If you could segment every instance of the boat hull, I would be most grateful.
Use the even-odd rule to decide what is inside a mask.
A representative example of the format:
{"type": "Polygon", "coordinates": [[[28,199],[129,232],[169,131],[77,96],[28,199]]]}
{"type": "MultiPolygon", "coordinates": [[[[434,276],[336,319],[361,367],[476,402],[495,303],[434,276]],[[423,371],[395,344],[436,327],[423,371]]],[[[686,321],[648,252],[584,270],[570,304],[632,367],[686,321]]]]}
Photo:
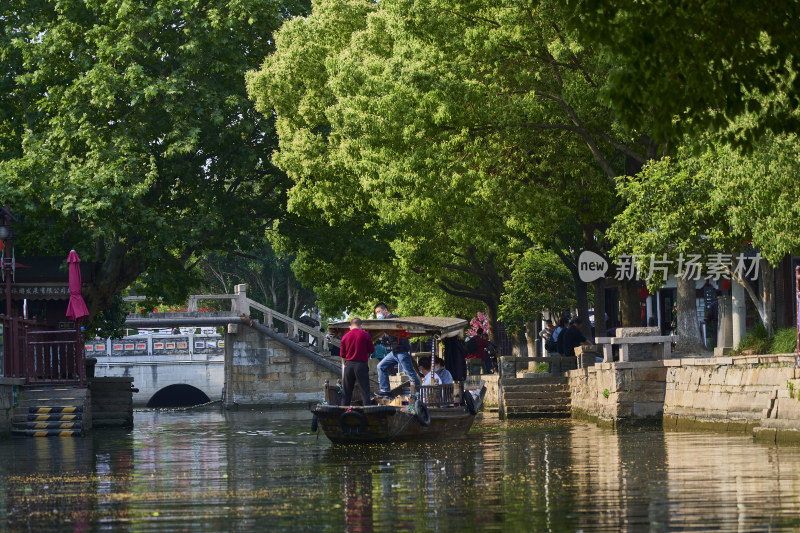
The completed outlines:
{"type": "MultiPolygon", "coordinates": [[[[471,427],[475,417],[465,406],[428,407],[430,422],[425,426],[415,412],[407,407],[379,406],[343,406],[315,405],[310,411],[316,416],[319,425],[332,442],[345,444],[354,443],[387,442],[426,439],[424,440],[455,438],[465,435],[471,427]]],[[[482,388],[476,407],[479,408],[486,390],[482,388]]]]}

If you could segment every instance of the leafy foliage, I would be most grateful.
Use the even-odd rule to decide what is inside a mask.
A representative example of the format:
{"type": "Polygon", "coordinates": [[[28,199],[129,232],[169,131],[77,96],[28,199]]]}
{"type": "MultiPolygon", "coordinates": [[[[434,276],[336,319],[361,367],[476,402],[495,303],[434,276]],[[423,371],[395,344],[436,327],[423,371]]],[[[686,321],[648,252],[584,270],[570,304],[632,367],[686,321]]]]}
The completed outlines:
{"type": "Polygon", "coordinates": [[[319,248],[294,239],[304,282],[308,280],[322,298],[337,294],[352,309],[381,294],[398,302],[400,309],[448,309],[457,297],[484,302],[493,322],[503,285],[511,273],[511,258],[535,244],[556,247],[554,236],[567,219],[592,242],[617,207],[611,178],[622,170],[621,150],[643,160],[644,155],[631,147],[634,134],[614,130],[608,109],[596,100],[607,66],[561,28],[557,3],[540,4],[397,0],[378,3],[349,0],[315,1],[312,16],[288,22],[276,36],[276,51],[248,78],[250,93],[262,113],[276,113],[281,148],[274,160],[294,182],[289,202],[291,212],[306,220],[323,219],[336,234],[339,227],[358,228],[390,244],[390,253],[380,257],[360,255],[370,247],[358,244],[354,254],[347,246],[336,251],[349,255],[350,268],[334,268],[341,276],[332,288],[330,281],[310,279],[312,274],[344,264],[319,248]],[[440,287],[439,296],[424,288],[426,283],[440,287]]]}
{"type": "Polygon", "coordinates": [[[292,258],[278,254],[268,244],[260,248],[253,249],[245,253],[241,252],[228,254],[210,253],[198,262],[198,267],[205,275],[204,282],[210,293],[232,294],[234,284],[247,283],[249,297],[291,317],[298,318],[304,311],[312,311],[316,300],[314,292],[302,286],[295,276],[291,266],[292,258]]]}
{"type": "Polygon", "coordinates": [[[794,177],[800,169],[796,135],[774,136],[768,135],[757,144],[757,150],[751,154],[742,154],[721,142],[718,137],[707,136],[696,144],[689,144],[679,149],[676,157],[652,162],[638,176],[619,179],[619,193],[627,202],[626,209],[616,219],[610,231],[617,253],[669,253],[673,255],[695,253],[706,255],[713,252],[737,252],[750,242],[775,265],[785,254],[799,250],[800,226],[800,213],[796,199],[800,196],[800,185],[794,177]]]}
{"type": "Polygon", "coordinates": [[[796,74],[800,50],[793,26],[800,17],[800,3],[791,0],[768,5],[722,0],[704,2],[663,0],[643,2],[632,0],[597,1],[566,0],[573,10],[570,22],[588,46],[596,45],[613,59],[614,67],[603,92],[617,114],[628,126],[641,126],[645,123],[655,124],[654,133],[658,141],[674,141],[682,138],[683,134],[726,130],[726,139],[752,148],[760,136],[770,130],[781,133],[798,131],[797,115],[800,80],[796,74]],[[756,120],[736,123],[736,128],[727,130],[728,124],[748,114],[755,115],[756,120]]]}
{"type": "Polygon", "coordinates": [[[538,250],[531,250],[517,258],[511,279],[507,282],[500,309],[502,319],[505,323],[520,326],[526,322],[539,319],[544,311],[558,311],[574,307],[575,303],[573,280],[571,274],[555,254],[538,250]]]}
{"type": "Polygon", "coordinates": [[[92,320],[85,327],[86,336],[91,336],[96,335],[102,338],[122,338],[125,334],[125,330],[124,323],[127,317],[129,311],[133,311],[133,306],[125,302],[120,294],[116,294],[113,298],[110,306],[96,314],[92,320]]]}
{"type": "Polygon", "coordinates": [[[141,276],[147,292],[173,300],[181,299],[198,277],[191,271],[193,255],[209,249],[233,249],[237,243],[244,248],[263,235],[264,225],[283,213],[285,178],[266,157],[276,144],[271,118],[257,114],[245,91],[244,74],[273,49],[270,36],[289,13],[305,13],[304,1],[280,3],[262,0],[194,2],[182,0],[116,2],[101,0],[81,3],[7,2],[1,6],[3,54],[12,67],[2,77],[4,93],[0,100],[0,141],[4,148],[0,170],[0,195],[24,223],[17,232],[17,247],[57,255],[75,247],[84,258],[95,257],[95,275],[86,299],[92,314],[111,304],[112,296],[141,276]]]}

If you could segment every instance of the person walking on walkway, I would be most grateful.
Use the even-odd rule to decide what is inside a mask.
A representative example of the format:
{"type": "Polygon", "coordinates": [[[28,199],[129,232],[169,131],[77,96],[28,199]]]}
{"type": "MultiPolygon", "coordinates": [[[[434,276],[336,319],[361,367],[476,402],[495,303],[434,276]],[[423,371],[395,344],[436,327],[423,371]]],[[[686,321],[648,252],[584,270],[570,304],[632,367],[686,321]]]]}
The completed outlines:
{"type": "Polygon", "coordinates": [[[366,406],[372,404],[370,392],[368,358],[374,350],[374,346],[370,334],[361,328],[362,322],[360,318],[352,318],[350,322],[350,330],[342,337],[340,345],[340,354],[345,360],[342,387],[343,391],[341,404],[346,406],[351,404],[353,389],[357,381],[361,390],[362,405],[366,406]]]}
{"type": "MultiPolygon", "coordinates": [[[[409,339],[400,335],[391,335],[385,334],[380,340],[381,343],[387,346],[388,352],[379,363],[377,367],[379,382],[381,389],[377,394],[383,396],[388,396],[390,390],[389,371],[397,364],[399,371],[404,373],[415,383],[416,387],[420,387],[420,380],[415,369],[410,355],[411,349],[409,339]]],[[[379,302],[375,307],[376,318],[381,319],[398,318],[398,316],[390,313],[385,303],[379,302]]]]}

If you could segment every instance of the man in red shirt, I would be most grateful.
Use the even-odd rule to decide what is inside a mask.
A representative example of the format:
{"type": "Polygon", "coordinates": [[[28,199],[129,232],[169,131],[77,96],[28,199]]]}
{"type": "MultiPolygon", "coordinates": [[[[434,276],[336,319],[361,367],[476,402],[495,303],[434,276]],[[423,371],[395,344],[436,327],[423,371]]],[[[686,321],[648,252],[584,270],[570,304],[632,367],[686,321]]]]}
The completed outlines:
{"type": "Polygon", "coordinates": [[[340,356],[345,359],[342,388],[343,390],[342,405],[350,405],[356,380],[361,390],[362,406],[371,405],[368,359],[370,354],[374,352],[375,348],[369,333],[361,329],[362,321],[358,318],[352,318],[350,322],[350,330],[342,337],[340,345],[340,356]]]}

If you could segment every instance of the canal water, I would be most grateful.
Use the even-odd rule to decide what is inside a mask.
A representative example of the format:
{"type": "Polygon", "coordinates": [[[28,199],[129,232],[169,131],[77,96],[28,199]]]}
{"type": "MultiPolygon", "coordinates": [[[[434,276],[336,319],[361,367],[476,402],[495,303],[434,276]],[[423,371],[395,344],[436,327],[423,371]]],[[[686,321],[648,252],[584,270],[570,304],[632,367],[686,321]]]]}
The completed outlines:
{"type": "Polygon", "coordinates": [[[136,411],[134,431],[96,430],[85,438],[12,438],[0,442],[0,511],[5,529],[17,531],[561,531],[771,531],[800,529],[800,447],[758,444],[746,436],[644,429],[615,431],[576,421],[502,422],[488,415],[479,419],[466,438],[441,442],[344,447],[331,445],[323,435],[310,434],[310,414],[303,411],[166,412],[136,411]]]}

